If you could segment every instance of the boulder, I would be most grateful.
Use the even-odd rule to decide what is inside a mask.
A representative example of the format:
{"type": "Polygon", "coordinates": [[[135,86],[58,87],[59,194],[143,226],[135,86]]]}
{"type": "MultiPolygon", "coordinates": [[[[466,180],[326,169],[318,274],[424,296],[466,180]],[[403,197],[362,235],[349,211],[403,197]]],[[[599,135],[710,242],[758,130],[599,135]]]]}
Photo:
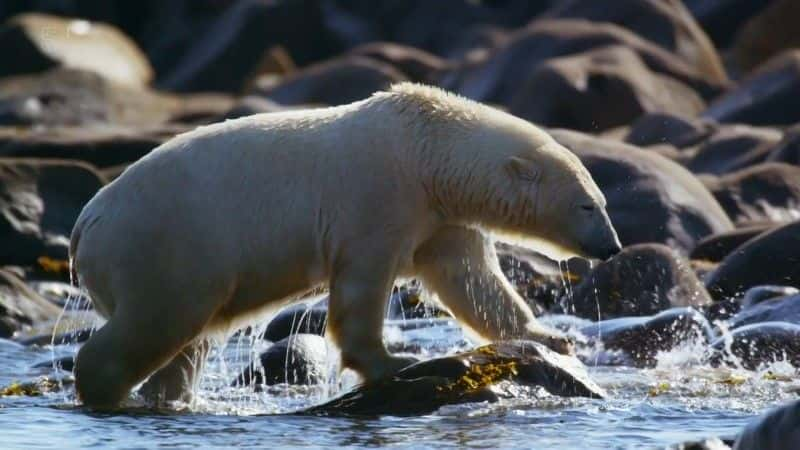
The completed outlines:
{"type": "Polygon", "coordinates": [[[606,393],[588,377],[584,367],[575,357],[561,355],[551,351],[544,346],[530,341],[507,341],[484,346],[468,352],[419,362],[401,370],[390,377],[361,385],[344,394],[325,403],[299,412],[304,415],[327,415],[372,416],[386,414],[401,416],[421,415],[433,412],[444,405],[498,400],[498,393],[492,389],[495,384],[505,381],[531,386],[539,386],[556,396],[604,398],[606,393]]]}
{"type": "Polygon", "coordinates": [[[800,3],[794,0],[770,0],[766,8],[750,18],[741,28],[736,35],[733,45],[733,53],[740,68],[744,71],[752,69],[783,50],[800,47],[800,36],[797,32],[796,25],[800,17],[800,3]]]}
{"type": "Polygon", "coordinates": [[[401,72],[411,81],[430,84],[434,84],[440,73],[446,69],[452,64],[445,60],[419,49],[389,42],[372,42],[357,47],[349,51],[349,55],[371,59],[391,66],[401,72]]]}
{"type": "Polygon", "coordinates": [[[546,126],[567,128],[585,131],[601,131],[627,124],[647,112],[668,112],[683,116],[693,116],[704,110],[704,102],[691,88],[672,78],[652,72],[642,61],[635,51],[623,46],[612,46],[598,48],[579,54],[549,59],[533,69],[526,81],[517,91],[509,106],[509,112],[532,122],[546,126]],[[614,108],[609,109],[608,104],[615,104],[614,108]]]}
{"type": "MultiPolygon", "coordinates": [[[[39,346],[60,345],[82,343],[88,340],[95,330],[92,328],[86,328],[55,335],[51,334],[38,335],[19,340],[20,343],[27,346],[39,346]]],[[[68,371],[72,369],[64,369],[68,371]]]]}
{"type": "Polygon", "coordinates": [[[698,341],[709,342],[713,337],[713,331],[707,319],[698,310],[691,308],[671,308],[653,316],[637,317],[624,317],[600,321],[580,329],[580,333],[589,338],[590,342],[601,343],[604,349],[623,352],[633,365],[639,367],[653,367],[657,362],[657,356],[659,352],[669,351],[683,344],[698,341]]]}
{"type": "Polygon", "coordinates": [[[648,40],[678,55],[691,65],[698,68],[702,74],[710,79],[725,82],[727,78],[721,59],[712,43],[680,0],[615,0],[613,7],[591,0],[565,0],[557,3],[540,17],[549,18],[583,19],[595,22],[611,23],[623,27],[648,40]]]}
{"type": "Polygon", "coordinates": [[[621,252],[610,259],[600,263],[563,299],[563,312],[593,320],[602,320],[628,316],[650,316],[674,307],[697,307],[710,303],[711,300],[702,283],[698,279],[687,260],[667,246],[656,244],[639,244],[626,247],[621,252]]]}
{"type": "Polygon", "coordinates": [[[270,341],[275,342],[281,341],[292,335],[300,333],[303,334],[324,335],[327,318],[327,298],[315,303],[302,303],[285,308],[275,315],[266,327],[263,338],[270,341]]]}
{"type": "Polygon", "coordinates": [[[582,20],[561,19],[537,21],[509,35],[508,40],[498,47],[469,60],[440,79],[440,86],[477,100],[509,106],[529,77],[533,70],[541,63],[551,58],[579,53],[596,48],[617,45],[626,47],[637,53],[647,67],[656,73],[668,76],[685,84],[695,90],[706,100],[716,96],[727,84],[708,80],[694,68],[678,57],[622,28],[609,23],[594,23],[582,20]]]}
{"type": "Polygon", "coordinates": [[[69,237],[75,221],[84,206],[104,184],[105,180],[90,165],[74,162],[0,158],[0,256],[0,265],[38,266],[68,279],[68,251],[69,237]]]}
{"type": "Polygon", "coordinates": [[[786,296],[780,296],[764,299],[754,304],[743,305],[743,309],[740,312],[729,319],[729,326],[733,329],[753,324],[767,322],[787,322],[796,325],[800,325],[800,295],[790,295],[786,296]]]}
{"type": "Polygon", "coordinates": [[[42,14],[29,13],[15,16],[0,26],[0,52],[6,56],[0,67],[0,77],[40,72],[50,69],[60,67],[79,69],[95,73],[104,78],[122,84],[134,86],[145,86],[153,79],[153,70],[146,57],[134,42],[112,25],[75,18],[65,18],[42,14]]]}
{"type": "Polygon", "coordinates": [[[59,314],[62,309],[49,302],[27,286],[18,275],[4,268],[0,268],[0,338],[9,338],[22,329],[46,321],[54,320],[59,314]]]}
{"type": "Polygon", "coordinates": [[[800,400],[793,400],[763,414],[750,422],[739,435],[733,448],[735,450],[795,450],[800,442],[800,400]]]}
{"type": "Polygon", "coordinates": [[[771,285],[762,285],[753,287],[747,290],[742,298],[741,302],[742,308],[750,308],[762,302],[779,297],[792,296],[800,292],[797,288],[789,286],[771,285]]]}
{"type": "Polygon", "coordinates": [[[780,224],[770,223],[764,223],[751,225],[734,229],[730,231],[714,234],[701,239],[691,251],[689,257],[693,260],[700,260],[714,262],[719,262],[734,251],[740,246],[751,239],[778,226],[780,224]]]}
{"type": "Polygon", "coordinates": [[[620,142],[565,130],[550,130],[551,135],[560,143],[575,153],[587,168],[607,199],[607,210],[623,245],[652,242],[665,244],[686,255],[705,236],[732,230],[733,226],[727,215],[705,186],[693,175],[680,165],[661,156],[620,142]]]}
{"type": "Polygon", "coordinates": [[[768,156],[766,161],[775,162],[783,162],[795,165],[800,167],[800,125],[795,125],[785,131],[782,140],[775,145],[768,156]]]}
{"type": "Polygon", "coordinates": [[[701,26],[718,48],[727,48],[732,42],[737,30],[749,19],[765,8],[771,2],[762,0],[683,0],[683,2],[701,26]]]}
{"type": "Polygon", "coordinates": [[[775,284],[800,287],[800,221],[795,221],[759,235],[743,244],[734,252],[726,257],[712,273],[706,278],[705,283],[710,294],[716,299],[734,297],[754,286],[768,284],[775,284]]]}
{"type": "Polygon", "coordinates": [[[742,367],[749,370],[757,370],[760,366],[778,361],[785,361],[796,367],[800,367],[800,326],[784,322],[761,322],[731,330],[730,334],[719,337],[711,344],[712,352],[710,360],[713,365],[727,364],[742,367]]]}
{"type": "Polygon", "coordinates": [[[745,78],[734,88],[712,102],[701,116],[725,123],[743,123],[753,125],[788,125],[800,122],[800,103],[793,101],[800,93],[800,50],[790,50],[773,57],[745,78]]]}
{"type": "Polygon", "coordinates": [[[703,181],[721,205],[732,219],[737,222],[782,222],[800,218],[800,166],[770,162],[758,164],[715,178],[707,178],[703,181]]]}
{"type": "Polygon", "coordinates": [[[741,125],[718,126],[716,131],[692,151],[692,156],[685,163],[688,169],[694,173],[721,175],[745,168],[763,161],[767,158],[773,148],[782,139],[782,133],[774,129],[741,125]]]}
{"type": "Polygon", "coordinates": [[[232,384],[234,386],[242,386],[254,384],[261,385],[287,384],[300,385],[312,385],[327,382],[327,346],[324,338],[316,335],[300,333],[292,335],[271,345],[267,350],[259,355],[259,360],[246,368],[232,384]]]}
{"type": "Polygon", "coordinates": [[[627,143],[642,147],[664,144],[668,144],[680,149],[697,145],[705,141],[715,133],[717,126],[713,121],[706,119],[699,119],[661,112],[644,114],[632,123],[623,139],[627,143]]]}
{"type": "Polygon", "coordinates": [[[406,80],[405,76],[391,65],[375,60],[357,56],[345,56],[310,66],[284,79],[277,82],[269,78],[259,78],[252,93],[263,96],[282,105],[318,104],[337,105],[349,103],[366,98],[377,91],[385,89],[393,83],[406,80]]]}

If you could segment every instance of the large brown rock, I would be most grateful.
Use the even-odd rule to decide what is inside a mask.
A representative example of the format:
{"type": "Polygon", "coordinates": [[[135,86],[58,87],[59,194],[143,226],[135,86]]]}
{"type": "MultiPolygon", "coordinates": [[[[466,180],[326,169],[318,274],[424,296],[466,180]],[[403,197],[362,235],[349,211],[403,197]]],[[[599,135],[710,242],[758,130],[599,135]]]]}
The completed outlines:
{"type": "Polygon", "coordinates": [[[578,155],[606,197],[608,213],[623,245],[642,243],[663,243],[686,255],[695,245],[698,240],[708,235],[731,230],[733,226],[727,215],[705,186],[693,175],[680,165],[658,154],[616,141],[565,130],[549,130],[556,140],[578,155]]]}
{"type": "Polygon", "coordinates": [[[700,260],[714,262],[720,262],[744,243],[764,232],[771,230],[780,225],[773,223],[760,223],[737,228],[732,230],[707,236],[699,241],[689,254],[690,258],[694,260],[700,260]]]}
{"type": "Polygon", "coordinates": [[[610,46],[596,49],[576,55],[549,59],[534,69],[525,83],[516,93],[510,105],[510,113],[545,126],[568,128],[585,131],[600,131],[627,124],[647,112],[668,112],[683,116],[693,116],[704,110],[704,102],[691,88],[672,78],[652,72],[635,52],[623,46],[610,46]]]}
{"type": "Polygon", "coordinates": [[[800,47],[800,35],[797,31],[797,24],[800,19],[800,3],[795,0],[770,0],[767,7],[749,19],[739,31],[733,44],[733,50],[738,64],[744,71],[748,71],[784,50],[800,47]]]}
{"type": "Polygon", "coordinates": [[[40,266],[44,269],[56,272],[64,277],[68,277],[66,264],[68,252],[69,237],[74,223],[83,207],[104,184],[104,180],[90,165],[74,162],[0,158],[0,238],[0,265],[40,266]]]}
{"type": "Polygon", "coordinates": [[[782,163],[762,163],[719,177],[704,177],[704,182],[731,218],[737,222],[765,222],[769,221],[780,222],[800,218],[800,167],[782,163]]]}
{"type": "Polygon", "coordinates": [[[765,160],[782,137],[782,133],[778,130],[770,128],[733,124],[715,125],[715,131],[706,140],[689,151],[685,153],[687,157],[685,164],[694,173],[712,174],[719,175],[742,169],[761,162],[765,160]]]}
{"type": "Polygon", "coordinates": [[[18,275],[12,271],[5,268],[0,268],[0,337],[5,338],[13,337],[14,333],[34,324],[55,319],[60,312],[61,308],[49,302],[26,285],[18,275]]]}
{"type": "Polygon", "coordinates": [[[92,72],[119,83],[136,86],[148,85],[153,77],[153,71],[146,57],[135,43],[114,26],[75,18],[64,18],[41,14],[30,13],[17,16],[9,20],[0,27],[0,54],[6,55],[0,63],[0,77],[43,71],[58,67],[74,68],[92,72]]]}
{"type": "Polygon", "coordinates": [[[748,241],[724,259],[719,265],[706,279],[706,287],[715,299],[731,298],[739,295],[754,286],[770,284],[800,287],[800,221],[795,221],[762,234],[748,241]]]}
{"type": "Polygon", "coordinates": [[[593,320],[602,320],[630,316],[650,316],[675,307],[697,307],[710,303],[711,299],[686,259],[668,247],[657,244],[639,244],[623,248],[622,252],[608,260],[600,263],[569,293],[562,300],[562,312],[593,320]]]}
{"type": "Polygon", "coordinates": [[[584,19],[597,22],[609,22],[623,27],[675,53],[699,70],[710,79],[724,82],[727,78],[721,60],[709,38],[698,25],[680,0],[615,0],[612,5],[592,0],[566,0],[558,3],[540,17],[549,18],[561,18],[584,19]]]}
{"type": "Polygon", "coordinates": [[[702,28],[719,48],[727,48],[731,43],[738,29],[749,19],[769,5],[770,1],[760,0],[682,0],[702,28]]]}
{"type": "Polygon", "coordinates": [[[389,42],[374,42],[362,45],[350,50],[349,54],[375,60],[392,66],[404,74],[409,80],[422,83],[434,84],[441,72],[450,67],[452,63],[422,50],[389,42]]]}

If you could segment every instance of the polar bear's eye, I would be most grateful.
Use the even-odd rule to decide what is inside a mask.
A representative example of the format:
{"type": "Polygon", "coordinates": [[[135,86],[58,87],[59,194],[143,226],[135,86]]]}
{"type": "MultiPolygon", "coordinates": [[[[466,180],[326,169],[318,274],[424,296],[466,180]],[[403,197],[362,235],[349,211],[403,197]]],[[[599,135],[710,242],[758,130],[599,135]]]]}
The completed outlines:
{"type": "Polygon", "coordinates": [[[590,212],[594,211],[594,205],[588,204],[584,205],[581,205],[580,208],[585,211],[590,212]]]}

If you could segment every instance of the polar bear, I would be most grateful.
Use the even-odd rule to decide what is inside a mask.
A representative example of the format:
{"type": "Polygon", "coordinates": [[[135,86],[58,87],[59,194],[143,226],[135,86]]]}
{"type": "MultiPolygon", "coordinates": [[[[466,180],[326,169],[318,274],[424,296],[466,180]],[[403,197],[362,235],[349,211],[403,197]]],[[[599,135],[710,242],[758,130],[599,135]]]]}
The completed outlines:
{"type": "Polygon", "coordinates": [[[526,338],[540,341],[562,352],[569,352],[570,340],[538,324],[531,310],[502,275],[488,231],[536,237],[573,253],[604,259],[620,251],[620,244],[606,212],[604,197],[579,159],[535,126],[516,117],[432,87],[404,83],[352,104],[328,108],[261,114],[206,126],[171,139],[131,166],[87,203],[73,230],[70,247],[73,277],[89,294],[98,312],[109,320],[78,352],[75,371],[78,397],[88,406],[113,407],[126,397],[132,388],[150,376],[141,389],[161,400],[186,399],[204,356],[203,335],[287,302],[313,287],[327,286],[330,294],[328,332],[341,350],[342,366],[354,369],[367,379],[377,379],[409,364],[410,360],[389,355],[382,342],[382,325],[390,292],[396,277],[418,277],[461,322],[486,339],[526,338]]]}

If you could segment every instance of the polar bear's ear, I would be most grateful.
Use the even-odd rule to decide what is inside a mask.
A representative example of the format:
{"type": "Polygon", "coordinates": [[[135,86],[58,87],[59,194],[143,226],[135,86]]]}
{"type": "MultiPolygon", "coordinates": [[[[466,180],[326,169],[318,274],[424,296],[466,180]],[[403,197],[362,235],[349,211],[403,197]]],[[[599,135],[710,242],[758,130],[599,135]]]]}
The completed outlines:
{"type": "Polygon", "coordinates": [[[515,156],[508,159],[506,167],[510,174],[524,181],[533,182],[537,181],[540,175],[540,168],[531,160],[515,156]]]}

